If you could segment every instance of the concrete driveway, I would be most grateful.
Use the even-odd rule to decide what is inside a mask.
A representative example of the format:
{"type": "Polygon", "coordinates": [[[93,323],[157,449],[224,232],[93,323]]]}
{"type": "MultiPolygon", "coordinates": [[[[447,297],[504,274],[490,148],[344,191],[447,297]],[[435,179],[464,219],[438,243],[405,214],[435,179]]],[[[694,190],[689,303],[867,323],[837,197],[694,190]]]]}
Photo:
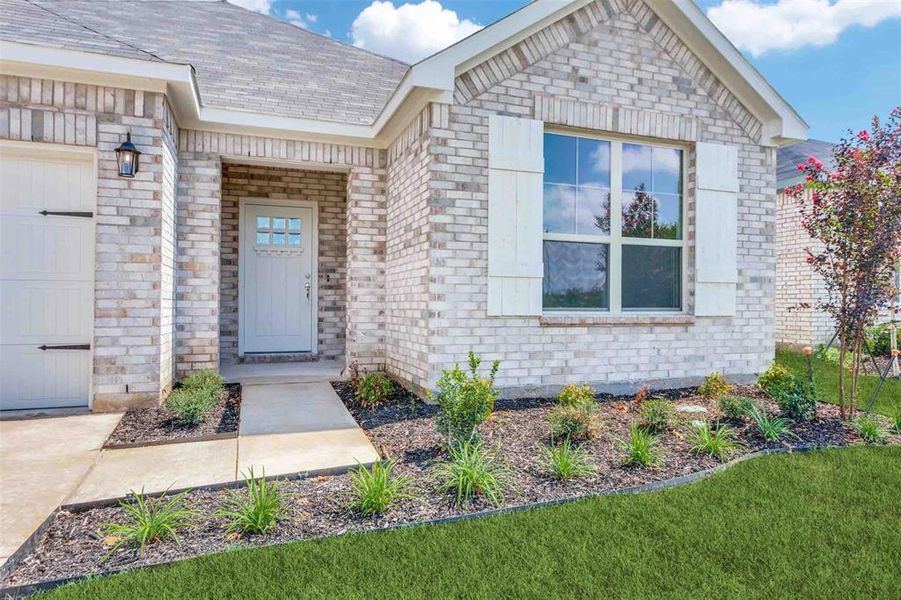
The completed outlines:
{"type": "Polygon", "coordinates": [[[72,416],[0,421],[0,566],[35,531],[53,510],[63,503],[79,486],[98,458],[103,444],[121,418],[122,414],[91,414],[72,416]]]}

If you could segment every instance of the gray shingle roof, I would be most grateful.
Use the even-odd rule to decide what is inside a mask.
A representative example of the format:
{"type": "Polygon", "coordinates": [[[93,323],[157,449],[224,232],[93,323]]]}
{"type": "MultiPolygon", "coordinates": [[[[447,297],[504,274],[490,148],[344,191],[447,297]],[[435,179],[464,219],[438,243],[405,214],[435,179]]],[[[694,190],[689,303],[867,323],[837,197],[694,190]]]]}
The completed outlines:
{"type": "Polygon", "coordinates": [[[808,139],[780,148],[777,153],[777,190],[799,182],[803,179],[797,169],[797,165],[806,162],[810,156],[814,156],[830,169],[835,167],[832,151],[834,144],[826,141],[808,139]]]}
{"type": "Polygon", "coordinates": [[[193,65],[204,106],[261,112],[276,115],[355,124],[372,124],[409,67],[404,63],[335,41],[273,18],[237,7],[220,0],[0,0],[0,39],[148,60],[158,60],[193,65]]]}

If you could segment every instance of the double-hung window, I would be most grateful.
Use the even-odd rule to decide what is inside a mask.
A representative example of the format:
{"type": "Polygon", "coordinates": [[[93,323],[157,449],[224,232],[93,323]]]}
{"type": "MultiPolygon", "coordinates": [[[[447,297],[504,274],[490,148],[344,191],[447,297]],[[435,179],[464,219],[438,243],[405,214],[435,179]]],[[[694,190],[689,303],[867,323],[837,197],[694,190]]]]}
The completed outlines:
{"type": "Polygon", "coordinates": [[[679,312],[683,307],[683,255],[684,251],[683,194],[683,149],[677,148],[547,132],[544,139],[545,168],[543,202],[544,242],[543,310],[548,311],[607,311],[614,313],[637,311],[679,312]]]}

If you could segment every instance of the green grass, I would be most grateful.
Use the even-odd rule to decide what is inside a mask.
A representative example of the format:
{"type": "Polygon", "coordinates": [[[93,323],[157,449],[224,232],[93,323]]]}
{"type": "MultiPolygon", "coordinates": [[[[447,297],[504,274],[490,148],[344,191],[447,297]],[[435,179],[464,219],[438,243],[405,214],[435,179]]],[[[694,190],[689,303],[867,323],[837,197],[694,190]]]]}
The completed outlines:
{"type": "Polygon", "coordinates": [[[897,526],[897,490],[901,488],[901,447],[859,447],[795,455],[780,455],[751,460],[697,484],[649,494],[589,499],[570,504],[453,524],[368,533],[202,557],[163,568],[141,570],[59,589],[49,596],[56,599],[299,597],[310,598],[680,597],[755,598],[793,597],[899,597],[901,530],[897,526]]]}
{"type": "MultiPolygon", "coordinates": [[[[814,383],[820,400],[834,404],[838,404],[838,376],[837,365],[818,360],[814,356],[814,383]]],[[[886,381],[874,406],[875,411],[885,415],[892,416],[901,410],[901,380],[891,379],[886,381]]],[[[807,375],[807,362],[803,354],[785,349],[777,349],[776,354],[776,362],[781,364],[806,381],[807,375]]],[[[879,378],[875,376],[861,376],[859,386],[858,407],[865,408],[877,386],[879,378]]]]}

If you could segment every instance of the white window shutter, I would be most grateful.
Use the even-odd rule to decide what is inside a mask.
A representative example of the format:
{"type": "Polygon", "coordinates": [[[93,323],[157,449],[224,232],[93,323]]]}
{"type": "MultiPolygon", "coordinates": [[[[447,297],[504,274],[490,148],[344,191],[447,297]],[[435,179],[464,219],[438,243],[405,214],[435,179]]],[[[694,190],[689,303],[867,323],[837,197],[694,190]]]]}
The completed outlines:
{"type": "Polygon", "coordinates": [[[696,274],[695,297],[695,315],[700,316],[732,316],[736,314],[737,255],[738,160],[737,147],[698,142],[696,150],[696,177],[697,181],[695,235],[695,258],[696,274]]]}
{"type": "Polygon", "coordinates": [[[488,314],[494,316],[541,315],[543,266],[542,251],[542,193],[544,164],[543,151],[543,122],[529,119],[492,115],[489,119],[488,237],[488,314]]]}

